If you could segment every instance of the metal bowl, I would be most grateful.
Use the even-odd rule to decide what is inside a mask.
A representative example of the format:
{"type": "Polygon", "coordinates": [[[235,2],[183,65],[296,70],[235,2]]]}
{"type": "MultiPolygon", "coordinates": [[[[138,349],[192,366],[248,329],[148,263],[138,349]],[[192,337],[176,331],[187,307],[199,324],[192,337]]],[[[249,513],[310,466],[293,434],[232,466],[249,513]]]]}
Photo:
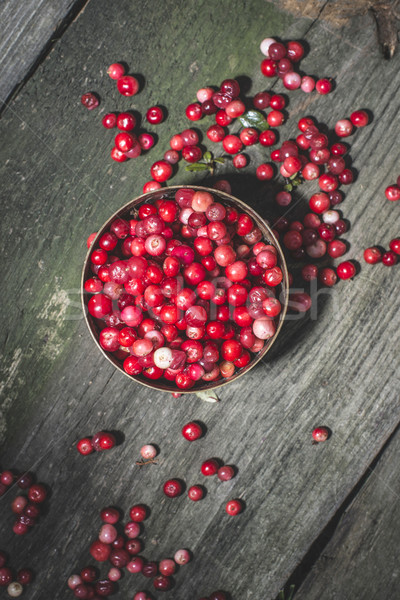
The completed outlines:
{"type": "Polygon", "coordinates": [[[244,375],[258,363],[267,353],[278,336],[286,314],[288,302],[288,273],[284,256],[278,242],[271,229],[263,219],[253,209],[237,198],[227,193],[218,190],[199,186],[181,185],[163,188],[144,194],[130,201],[110,217],[99,230],[86,256],[82,273],[81,288],[81,294],[82,306],[86,323],[97,346],[104,356],[119,370],[126,376],[135,381],[150,388],[168,392],[189,393],[206,392],[230,383],[244,375]],[[276,332],[273,337],[267,340],[262,350],[251,360],[249,364],[236,372],[232,377],[212,382],[197,383],[191,390],[182,390],[166,380],[149,380],[140,375],[136,376],[128,375],[122,367],[121,363],[112,353],[108,353],[101,348],[98,340],[101,329],[94,318],[88,313],[87,302],[91,295],[84,290],[84,283],[92,274],[90,267],[90,256],[100,237],[109,229],[112,222],[117,218],[133,218],[139,206],[145,203],[151,203],[157,200],[173,197],[176,191],[183,188],[188,188],[198,191],[206,191],[212,193],[221,204],[237,208],[251,217],[260,229],[263,235],[263,239],[276,247],[279,259],[278,263],[282,270],[283,280],[279,287],[279,296],[282,306],[282,310],[278,318],[276,332]]]}

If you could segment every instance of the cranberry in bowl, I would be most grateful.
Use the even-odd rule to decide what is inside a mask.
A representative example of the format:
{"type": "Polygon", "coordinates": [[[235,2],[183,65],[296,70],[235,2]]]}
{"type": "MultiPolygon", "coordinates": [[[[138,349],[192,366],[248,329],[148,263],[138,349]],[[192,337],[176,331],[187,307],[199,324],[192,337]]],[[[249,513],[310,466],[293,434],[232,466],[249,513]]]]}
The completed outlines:
{"type": "Polygon", "coordinates": [[[231,382],[247,372],[268,352],[281,329],[286,312],[288,299],[288,275],[283,253],[270,227],[255,211],[240,200],[222,191],[198,186],[172,186],[151,191],[129,202],[108,219],[95,236],[91,237],[82,275],[82,304],[87,325],[97,346],[111,363],[129,377],[146,386],[163,391],[185,393],[210,390],[231,382]]]}

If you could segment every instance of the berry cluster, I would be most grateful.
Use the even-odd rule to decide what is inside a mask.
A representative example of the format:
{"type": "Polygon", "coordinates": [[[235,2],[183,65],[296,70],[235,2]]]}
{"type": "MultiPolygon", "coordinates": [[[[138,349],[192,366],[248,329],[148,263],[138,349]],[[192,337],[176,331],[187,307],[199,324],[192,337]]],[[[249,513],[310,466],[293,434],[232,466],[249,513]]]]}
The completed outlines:
{"type": "Polygon", "coordinates": [[[112,433],[108,432],[100,431],[95,434],[91,437],[86,437],[82,438],[78,441],[76,445],[77,449],[82,455],[86,455],[90,454],[94,451],[101,451],[108,450],[114,447],[116,443],[116,438],[112,433]]]}
{"type": "Polygon", "coordinates": [[[381,262],[386,266],[392,266],[396,264],[398,260],[398,255],[400,255],[400,238],[395,238],[390,241],[389,246],[389,250],[382,252],[380,248],[376,247],[377,246],[370,247],[364,250],[364,260],[369,264],[375,264],[381,262]]]}
{"type": "Polygon", "coordinates": [[[19,476],[10,470],[4,470],[0,475],[0,496],[4,494],[15,482],[21,490],[27,490],[27,496],[21,495],[17,495],[11,503],[11,510],[18,517],[13,525],[13,531],[18,535],[25,535],[36,524],[40,514],[40,505],[47,499],[47,489],[42,483],[34,483],[34,479],[32,474],[28,472],[19,476]]]}
{"type": "MultiPolygon", "coordinates": [[[[139,555],[143,548],[143,543],[138,537],[142,530],[142,524],[148,515],[148,508],[141,504],[136,504],[129,509],[130,521],[122,525],[120,511],[113,507],[106,507],[101,510],[100,517],[103,523],[101,527],[97,538],[91,545],[89,550],[93,559],[100,563],[109,562],[111,566],[108,571],[106,578],[101,578],[97,568],[90,566],[84,567],[79,574],[74,574],[69,577],[68,582],[69,587],[77,598],[96,600],[101,597],[107,597],[115,592],[115,583],[123,576],[123,569],[132,574],[141,573],[144,577],[153,579],[153,586],[155,590],[166,591],[172,588],[174,582],[173,577],[178,567],[186,564],[191,558],[190,552],[184,548],[175,552],[174,559],[163,559],[158,562],[147,560],[139,555]]],[[[150,600],[148,593],[143,591],[136,594],[133,600],[150,600]]]]}
{"type": "Polygon", "coordinates": [[[98,241],[98,247],[92,250],[90,256],[92,276],[85,281],[84,289],[92,295],[87,304],[90,315],[96,319],[100,346],[120,360],[127,374],[154,380],[162,378],[181,389],[191,389],[197,382],[211,382],[232,377],[236,371],[248,365],[252,355],[258,354],[276,333],[276,322],[282,310],[279,295],[283,278],[277,250],[273,244],[264,241],[262,232],[249,215],[219,201],[217,194],[182,187],[171,197],[164,197],[153,204],[145,203],[139,207],[136,219],[116,219],[98,241]]]}
{"type": "Polygon", "coordinates": [[[285,44],[277,41],[273,38],[265,38],[260,45],[261,52],[267,57],[262,61],[260,66],[262,74],[268,78],[279,77],[286,89],[291,90],[300,89],[306,93],[310,93],[315,89],[319,94],[324,95],[330,93],[332,89],[332,80],[327,78],[315,80],[312,76],[306,75],[302,76],[295,71],[295,65],[303,58],[305,51],[301,43],[297,41],[290,41],[285,44]]]}
{"type": "Polygon", "coordinates": [[[17,598],[23,593],[24,587],[32,582],[33,578],[33,573],[30,569],[26,568],[19,569],[15,574],[14,570],[11,567],[7,566],[8,558],[6,553],[0,550],[0,587],[7,587],[7,592],[10,597],[17,598]]]}

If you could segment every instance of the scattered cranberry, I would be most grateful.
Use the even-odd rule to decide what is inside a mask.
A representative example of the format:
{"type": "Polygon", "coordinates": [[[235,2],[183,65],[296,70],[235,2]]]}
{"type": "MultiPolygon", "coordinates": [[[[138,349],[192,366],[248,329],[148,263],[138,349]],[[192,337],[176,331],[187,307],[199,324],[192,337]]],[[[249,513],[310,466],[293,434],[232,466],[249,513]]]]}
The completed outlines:
{"type": "Polygon", "coordinates": [[[120,63],[113,63],[108,67],[107,72],[110,78],[116,80],[117,80],[125,74],[125,70],[124,66],[120,63]]]}
{"type": "Polygon", "coordinates": [[[98,107],[99,105],[99,100],[97,96],[93,93],[89,92],[82,95],[81,100],[81,104],[87,108],[88,110],[92,110],[98,107]]]}
{"type": "Polygon", "coordinates": [[[355,265],[351,262],[350,261],[346,261],[341,263],[337,266],[337,267],[336,271],[339,278],[344,280],[347,279],[351,279],[356,273],[356,269],[355,265]]]}
{"type": "Polygon", "coordinates": [[[185,439],[189,441],[194,441],[200,438],[203,434],[203,430],[200,424],[196,422],[190,422],[183,426],[182,430],[182,434],[185,439]]]}
{"type": "Polygon", "coordinates": [[[379,248],[375,247],[371,247],[364,250],[364,261],[370,264],[375,264],[382,261],[382,253],[379,248]]]}
{"type": "Polygon", "coordinates": [[[173,479],[166,481],[163,486],[163,490],[166,496],[173,498],[178,496],[182,494],[183,490],[182,484],[181,484],[179,480],[173,479]]]}
{"type": "Polygon", "coordinates": [[[132,76],[126,75],[122,75],[117,81],[117,88],[120,93],[125,96],[130,97],[134,95],[138,92],[139,88],[139,84],[136,78],[132,76]]]}
{"type": "Polygon", "coordinates": [[[235,471],[233,467],[228,465],[224,465],[218,469],[217,474],[218,478],[222,481],[227,481],[233,478],[235,474],[235,471]]]}
{"type": "Polygon", "coordinates": [[[158,124],[162,122],[164,118],[164,115],[162,110],[159,106],[156,106],[149,108],[146,113],[146,118],[149,123],[154,124],[158,124]]]}
{"type": "Polygon", "coordinates": [[[313,439],[315,443],[323,442],[327,440],[329,436],[329,430],[325,427],[318,427],[313,430],[312,435],[313,439]]]}
{"type": "Polygon", "coordinates": [[[400,198],[400,188],[396,185],[391,185],[386,188],[385,192],[386,198],[390,201],[398,201],[400,198]]]}
{"type": "Polygon", "coordinates": [[[101,431],[94,434],[92,440],[93,448],[97,451],[101,451],[110,449],[114,447],[116,443],[116,440],[114,435],[108,432],[101,431]]]}
{"type": "Polygon", "coordinates": [[[395,254],[400,255],[400,238],[395,238],[390,241],[389,246],[390,250],[395,253],[395,254]]]}
{"type": "Polygon", "coordinates": [[[146,445],[145,445],[140,449],[140,453],[143,458],[148,459],[154,459],[157,455],[157,450],[154,445],[148,444],[146,445]]]}
{"type": "Polygon", "coordinates": [[[382,257],[382,263],[386,266],[392,266],[396,264],[398,259],[396,253],[391,250],[385,252],[382,257]]]}
{"type": "Polygon", "coordinates": [[[83,455],[87,455],[93,452],[95,450],[94,449],[91,438],[87,437],[79,440],[76,445],[78,451],[83,455]]]}
{"type": "Polygon", "coordinates": [[[205,461],[204,461],[201,466],[201,473],[206,476],[212,476],[216,474],[217,474],[219,467],[219,462],[215,459],[210,459],[205,461]]]}
{"type": "Polygon", "coordinates": [[[200,485],[194,485],[189,488],[188,493],[188,497],[193,501],[197,501],[201,500],[204,496],[204,488],[200,485]]]}
{"type": "Polygon", "coordinates": [[[227,502],[225,509],[228,514],[232,516],[235,516],[242,512],[243,508],[243,504],[240,499],[235,499],[227,502]]]}

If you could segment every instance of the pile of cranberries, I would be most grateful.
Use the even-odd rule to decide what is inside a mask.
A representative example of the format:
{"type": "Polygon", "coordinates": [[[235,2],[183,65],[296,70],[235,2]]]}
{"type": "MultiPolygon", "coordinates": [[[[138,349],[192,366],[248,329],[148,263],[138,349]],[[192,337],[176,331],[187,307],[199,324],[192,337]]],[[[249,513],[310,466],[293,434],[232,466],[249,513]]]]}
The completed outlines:
{"type": "MultiPolygon", "coordinates": [[[[175,552],[174,559],[163,559],[158,562],[145,560],[140,554],[143,548],[143,543],[138,537],[142,530],[142,524],[148,515],[148,508],[141,504],[136,504],[129,509],[129,515],[130,519],[126,524],[122,524],[120,511],[113,507],[106,507],[101,510],[100,516],[103,523],[99,531],[98,537],[91,545],[89,551],[93,559],[100,563],[111,563],[106,578],[101,578],[98,569],[92,566],[86,566],[77,574],[70,575],[67,584],[77,598],[96,600],[113,594],[116,590],[116,583],[123,575],[124,571],[133,574],[137,574],[152,579],[154,590],[166,591],[172,588],[174,584],[173,576],[180,566],[187,564],[191,559],[191,553],[186,549],[180,549],[175,552]]],[[[151,600],[147,592],[143,591],[135,594],[133,600],[151,600]]]]}
{"type": "Polygon", "coordinates": [[[27,496],[19,494],[15,497],[11,503],[11,510],[16,515],[16,519],[13,525],[13,531],[18,535],[25,535],[36,524],[41,512],[40,506],[46,499],[48,494],[46,486],[40,483],[34,483],[34,478],[32,474],[28,472],[18,476],[11,470],[5,470],[0,473],[0,496],[4,494],[15,482],[21,490],[27,490],[27,496]]]}
{"type": "Polygon", "coordinates": [[[15,573],[11,567],[7,566],[8,558],[7,554],[4,551],[0,550],[0,587],[7,587],[7,592],[9,596],[15,598],[20,596],[24,590],[24,586],[30,584],[33,579],[33,573],[31,569],[25,568],[20,569],[15,573]]]}
{"type": "Polygon", "coordinates": [[[230,378],[239,370],[247,366],[274,336],[281,311],[283,273],[277,248],[263,237],[263,233],[250,216],[225,202],[221,202],[216,194],[204,189],[179,188],[152,203],[146,202],[140,206],[134,218],[117,218],[99,238],[96,247],[91,246],[89,261],[92,274],[85,280],[84,289],[91,295],[87,303],[88,312],[94,318],[100,346],[115,357],[127,374],[153,381],[161,379],[172,388],[185,390],[230,378]]]}

